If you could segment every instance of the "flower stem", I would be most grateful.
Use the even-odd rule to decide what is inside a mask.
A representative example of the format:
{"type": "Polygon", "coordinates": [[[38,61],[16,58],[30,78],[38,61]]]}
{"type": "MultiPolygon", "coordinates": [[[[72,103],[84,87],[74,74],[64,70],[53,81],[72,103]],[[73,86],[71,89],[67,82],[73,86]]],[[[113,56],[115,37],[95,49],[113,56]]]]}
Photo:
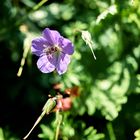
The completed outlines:
{"type": "Polygon", "coordinates": [[[56,120],[57,124],[55,136],[55,140],[58,140],[60,130],[60,126],[62,121],[62,116],[59,111],[59,109],[56,113],[56,120]]]}
{"type": "Polygon", "coordinates": [[[43,0],[38,3],[38,4],[33,7],[33,10],[36,10],[40,8],[44,3],[48,1],[49,0],[43,0]]]}
{"type": "Polygon", "coordinates": [[[111,122],[110,121],[107,125],[108,132],[109,134],[110,140],[116,140],[116,137],[114,132],[113,127],[111,122]]]}
{"type": "Polygon", "coordinates": [[[38,10],[44,3],[48,1],[49,0],[41,0],[38,4],[33,7],[28,13],[28,14],[26,14],[19,20],[15,23],[15,26],[19,26],[27,17],[28,19],[29,14],[33,12],[36,10],[38,10]]]}

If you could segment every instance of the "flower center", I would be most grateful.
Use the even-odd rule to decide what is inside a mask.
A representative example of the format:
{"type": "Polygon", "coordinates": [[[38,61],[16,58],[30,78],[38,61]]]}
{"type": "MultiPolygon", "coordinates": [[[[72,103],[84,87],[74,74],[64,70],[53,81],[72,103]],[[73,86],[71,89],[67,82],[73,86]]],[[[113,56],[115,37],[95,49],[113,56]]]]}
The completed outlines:
{"type": "Polygon", "coordinates": [[[61,50],[59,46],[55,45],[54,46],[45,48],[43,51],[45,53],[47,54],[45,55],[49,55],[60,52],[61,50]]]}

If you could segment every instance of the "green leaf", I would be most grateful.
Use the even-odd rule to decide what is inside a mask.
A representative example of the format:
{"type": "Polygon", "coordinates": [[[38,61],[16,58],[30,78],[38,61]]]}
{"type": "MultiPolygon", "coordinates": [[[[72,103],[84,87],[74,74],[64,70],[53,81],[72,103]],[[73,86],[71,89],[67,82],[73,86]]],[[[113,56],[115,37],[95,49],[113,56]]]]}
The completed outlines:
{"type": "Polygon", "coordinates": [[[37,136],[42,139],[44,139],[48,138],[49,140],[53,140],[55,132],[54,134],[54,132],[52,128],[49,127],[51,126],[47,126],[43,124],[40,125],[40,126],[42,130],[42,133],[41,133],[37,136]]]}
{"type": "Polygon", "coordinates": [[[105,19],[108,15],[108,14],[115,15],[117,12],[117,6],[116,5],[112,5],[109,7],[98,16],[96,20],[96,24],[98,24],[102,21],[101,20],[105,19]]]}
{"type": "Polygon", "coordinates": [[[0,140],[5,140],[4,135],[2,128],[0,128],[0,140]]]}
{"type": "Polygon", "coordinates": [[[104,138],[105,137],[103,133],[97,133],[97,130],[95,129],[91,126],[92,127],[88,127],[84,132],[84,136],[86,139],[87,140],[92,140],[90,139],[95,140],[100,140],[104,138]]]}
{"type": "Polygon", "coordinates": [[[134,133],[135,138],[136,136],[135,140],[140,140],[140,129],[136,130],[134,133]]]}

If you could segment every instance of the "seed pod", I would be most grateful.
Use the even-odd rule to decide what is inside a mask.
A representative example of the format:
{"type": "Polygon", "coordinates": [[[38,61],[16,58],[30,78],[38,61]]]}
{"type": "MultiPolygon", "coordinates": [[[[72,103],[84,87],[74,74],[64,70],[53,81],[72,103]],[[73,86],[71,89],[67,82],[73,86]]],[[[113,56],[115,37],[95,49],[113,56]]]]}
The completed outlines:
{"type": "Polygon", "coordinates": [[[55,107],[57,103],[57,97],[55,97],[48,99],[48,100],[44,106],[42,110],[44,112],[47,114],[49,114],[55,107]]]}
{"type": "Polygon", "coordinates": [[[27,139],[27,138],[33,130],[41,120],[45,114],[49,114],[55,107],[57,103],[57,96],[49,99],[48,99],[43,108],[42,111],[41,115],[40,115],[35,123],[31,129],[25,137],[23,138],[24,140],[27,139]]]}

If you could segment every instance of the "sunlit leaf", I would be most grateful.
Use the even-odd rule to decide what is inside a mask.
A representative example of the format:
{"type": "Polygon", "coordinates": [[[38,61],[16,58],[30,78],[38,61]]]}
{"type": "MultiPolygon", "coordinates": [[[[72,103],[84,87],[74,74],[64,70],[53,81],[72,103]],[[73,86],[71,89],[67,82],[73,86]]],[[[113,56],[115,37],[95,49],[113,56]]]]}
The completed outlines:
{"type": "Polygon", "coordinates": [[[139,129],[135,131],[134,134],[136,138],[133,140],[140,140],[140,129],[139,129]]]}
{"type": "Polygon", "coordinates": [[[112,5],[109,7],[104,11],[97,17],[96,24],[98,24],[104,19],[109,15],[107,14],[109,14],[113,15],[117,13],[117,6],[116,5],[112,5]]]}

